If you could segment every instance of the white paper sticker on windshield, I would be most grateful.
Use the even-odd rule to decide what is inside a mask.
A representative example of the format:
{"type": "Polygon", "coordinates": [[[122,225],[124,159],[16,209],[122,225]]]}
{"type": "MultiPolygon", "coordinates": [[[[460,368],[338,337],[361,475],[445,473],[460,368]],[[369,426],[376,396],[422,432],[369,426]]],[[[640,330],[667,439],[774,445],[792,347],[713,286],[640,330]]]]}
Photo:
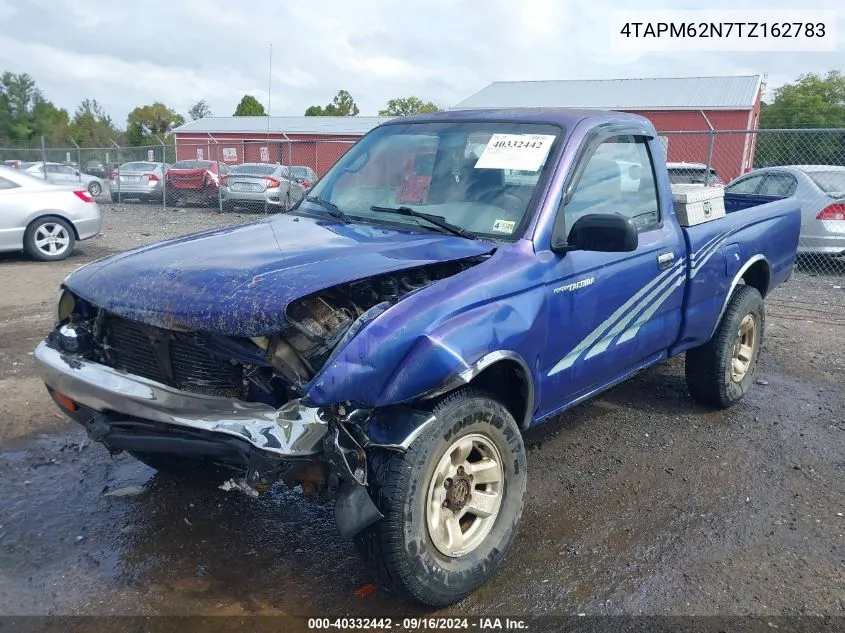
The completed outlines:
{"type": "Polygon", "coordinates": [[[500,169],[507,169],[536,172],[541,168],[554,140],[555,135],[505,134],[494,134],[489,141],[475,164],[475,168],[500,169]]]}
{"type": "Polygon", "coordinates": [[[494,221],[493,228],[494,232],[508,233],[512,233],[515,227],[516,223],[515,221],[509,221],[498,219],[494,221]]]}

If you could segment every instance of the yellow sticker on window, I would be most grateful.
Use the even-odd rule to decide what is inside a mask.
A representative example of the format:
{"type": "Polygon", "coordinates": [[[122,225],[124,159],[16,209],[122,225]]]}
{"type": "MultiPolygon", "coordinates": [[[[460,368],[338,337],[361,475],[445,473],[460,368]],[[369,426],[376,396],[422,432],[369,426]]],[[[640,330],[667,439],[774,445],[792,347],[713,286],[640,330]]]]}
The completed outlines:
{"type": "Polygon", "coordinates": [[[516,223],[515,221],[509,221],[498,219],[494,221],[493,228],[493,232],[509,233],[513,233],[516,223]]]}

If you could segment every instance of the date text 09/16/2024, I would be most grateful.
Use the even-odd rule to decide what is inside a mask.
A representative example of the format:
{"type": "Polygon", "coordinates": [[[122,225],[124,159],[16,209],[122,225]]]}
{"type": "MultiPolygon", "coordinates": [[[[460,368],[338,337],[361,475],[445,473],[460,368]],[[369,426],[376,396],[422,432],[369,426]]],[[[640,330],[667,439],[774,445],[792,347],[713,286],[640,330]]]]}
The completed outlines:
{"type": "Polygon", "coordinates": [[[525,630],[529,628],[527,623],[522,619],[491,617],[465,618],[459,617],[418,617],[397,619],[386,617],[384,618],[309,618],[308,623],[309,630],[399,630],[403,631],[424,630],[478,630],[482,631],[503,630],[525,630]]]}

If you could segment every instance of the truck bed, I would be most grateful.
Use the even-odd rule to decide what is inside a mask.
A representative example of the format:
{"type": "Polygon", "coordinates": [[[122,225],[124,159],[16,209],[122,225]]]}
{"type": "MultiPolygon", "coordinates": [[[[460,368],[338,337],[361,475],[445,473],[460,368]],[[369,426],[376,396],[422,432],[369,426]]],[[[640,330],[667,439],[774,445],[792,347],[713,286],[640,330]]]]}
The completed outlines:
{"type": "Polygon", "coordinates": [[[726,210],[729,204],[732,208],[726,217],[683,229],[690,260],[687,275],[685,303],[687,307],[678,343],[670,355],[701,344],[709,339],[718,320],[713,315],[721,315],[738,273],[745,266],[749,266],[760,260],[768,261],[769,275],[767,290],[772,289],[787,280],[792,272],[800,227],[800,207],[796,201],[786,198],[737,194],[727,194],[725,198],[726,210]]]}
{"type": "Polygon", "coordinates": [[[727,214],[746,209],[752,207],[767,204],[784,198],[782,196],[772,195],[746,194],[732,193],[724,193],[724,200],[725,210],[727,214]]]}

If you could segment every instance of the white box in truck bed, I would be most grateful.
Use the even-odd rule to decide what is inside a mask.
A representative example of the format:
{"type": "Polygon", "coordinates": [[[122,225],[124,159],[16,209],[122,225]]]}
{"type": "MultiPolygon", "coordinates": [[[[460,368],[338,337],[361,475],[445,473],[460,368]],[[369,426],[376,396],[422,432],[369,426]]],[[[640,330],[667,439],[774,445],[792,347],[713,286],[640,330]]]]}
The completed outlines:
{"type": "Polygon", "coordinates": [[[674,207],[676,215],[680,224],[685,227],[692,226],[720,218],[725,216],[724,191],[723,187],[710,187],[692,184],[677,184],[671,186],[674,207]]]}

